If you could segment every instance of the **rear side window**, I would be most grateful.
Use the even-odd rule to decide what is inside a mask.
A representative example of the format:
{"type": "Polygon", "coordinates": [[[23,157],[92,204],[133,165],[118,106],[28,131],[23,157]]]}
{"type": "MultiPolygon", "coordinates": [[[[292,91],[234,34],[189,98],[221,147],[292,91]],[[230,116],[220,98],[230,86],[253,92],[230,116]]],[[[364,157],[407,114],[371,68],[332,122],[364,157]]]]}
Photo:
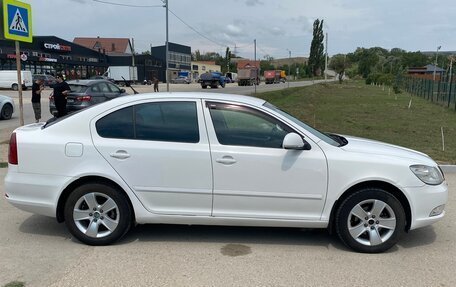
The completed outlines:
{"type": "Polygon", "coordinates": [[[174,142],[195,143],[199,142],[199,132],[196,105],[196,102],[161,102],[159,103],[151,103],[141,104],[116,111],[108,115],[97,121],[96,126],[98,134],[102,137],[111,138],[130,139],[174,142]]]}
{"type": "Polygon", "coordinates": [[[87,88],[87,86],[79,85],[70,84],[69,86],[72,92],[79,93],[84,93],[87,88]]]}

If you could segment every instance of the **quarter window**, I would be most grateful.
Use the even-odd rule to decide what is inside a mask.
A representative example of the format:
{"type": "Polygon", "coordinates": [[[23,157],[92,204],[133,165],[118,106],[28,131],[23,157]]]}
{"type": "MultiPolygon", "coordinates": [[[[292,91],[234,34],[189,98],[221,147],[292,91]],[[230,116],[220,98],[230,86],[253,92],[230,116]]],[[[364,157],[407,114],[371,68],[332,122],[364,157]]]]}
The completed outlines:
{"type": "Polygon", "coordinates": [[[222,104],[215,104],[209,103],[208,105],[218,141],[223,145],[250,146],[268,148],[281,148],[285,135],[292,131],[290,128],[272,117],[259,111],[246,107],[222,104]]]}

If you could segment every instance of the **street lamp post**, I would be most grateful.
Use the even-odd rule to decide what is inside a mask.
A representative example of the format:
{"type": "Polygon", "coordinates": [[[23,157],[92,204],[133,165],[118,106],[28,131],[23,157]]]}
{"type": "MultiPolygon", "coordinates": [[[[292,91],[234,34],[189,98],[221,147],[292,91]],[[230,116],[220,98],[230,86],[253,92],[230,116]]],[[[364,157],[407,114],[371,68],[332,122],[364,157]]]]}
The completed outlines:
{"type": "Polygon", "coordinates": [[[438,53],[441,48],[441,46],[438,46],[437,48],[435,61],[434,65],[433,80],[434,81],[435,81],[436,75],[437,61],[438,57],[438,53]]]}

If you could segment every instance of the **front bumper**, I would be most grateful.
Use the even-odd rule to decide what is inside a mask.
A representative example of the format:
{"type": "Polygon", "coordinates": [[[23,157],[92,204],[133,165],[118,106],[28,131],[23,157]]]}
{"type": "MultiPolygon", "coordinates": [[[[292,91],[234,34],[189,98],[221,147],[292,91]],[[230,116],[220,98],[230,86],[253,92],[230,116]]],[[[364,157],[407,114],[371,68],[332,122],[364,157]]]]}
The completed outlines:
{"type": "Polygon", "coordinates": [[[447,203],[448,199],[448,186],[445,180],[442,184],[435,186],[428,185],[424,185],[420,187],[415,187],[405,188],[405,191],[409,199],[412,215],[412,219],[410,229],[411,230],[430,225],[442,219],[445,215],[445,211],[438,215],[430,216],[433,209],[439,206],[447,203]]]}

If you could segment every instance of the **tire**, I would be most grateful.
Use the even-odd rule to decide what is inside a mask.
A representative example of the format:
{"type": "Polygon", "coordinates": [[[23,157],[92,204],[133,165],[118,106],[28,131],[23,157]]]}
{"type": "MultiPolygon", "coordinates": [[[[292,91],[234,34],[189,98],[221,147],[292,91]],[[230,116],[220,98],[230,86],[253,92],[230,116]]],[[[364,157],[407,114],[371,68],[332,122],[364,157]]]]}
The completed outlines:
{"type": "Polygon", "coordinates": [[[202,89],[207,89],[207,86],[206,85],[202,85],[202,89]]]}
{"type": "Polygon", "coordinates": [[[108,245],[114,243],[126,234],[131,227],[132,219],[132,212],[125,195],[117,189],[105,184],[93,183],[89,183],[78,187],[70,194],[65,204],[64,211],[65,222],[71,234],[83,243],[90,245],[108,245]],[[79,215],[76,219],[74,215],[79,215]]]}
{"type": "Polygon", "coordinates": [[[13,108],[11,104],[8,103],[3,106],[1,111],[0,114],[0,119],[7,120],[11,119],[13,112],[13,108]]]}
{"type": "Polygon", "coordinates": [[[395,245],[405,230],[405,226],[406,222],[404,209],[399,200],[390,193],[384,190],[376,188],[367,188],[358,191],[351,195],[343,201],[336,212],[335,220],[336,232],[343,243],[348,247],[358,252],[367,253],[378,253],[386,251],[395,245]]]}
{"type": "Polygon", "coordinates": [[[15,91],[19,90],[18,89],[18,84],[12,84],[12,89],[15,91]]]}

